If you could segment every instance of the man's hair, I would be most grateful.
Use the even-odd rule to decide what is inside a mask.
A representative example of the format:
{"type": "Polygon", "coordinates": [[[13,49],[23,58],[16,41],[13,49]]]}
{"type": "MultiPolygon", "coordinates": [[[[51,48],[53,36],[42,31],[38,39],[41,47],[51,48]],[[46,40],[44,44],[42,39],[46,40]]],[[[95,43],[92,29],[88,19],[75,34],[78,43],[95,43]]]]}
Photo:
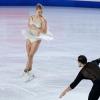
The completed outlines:
{"type": "Polygon", "coordinates": [[[81,55],[78,57],[78,61],[83,64],[86,64],[87,62],[87,57],[83,55],[81,55]]]}

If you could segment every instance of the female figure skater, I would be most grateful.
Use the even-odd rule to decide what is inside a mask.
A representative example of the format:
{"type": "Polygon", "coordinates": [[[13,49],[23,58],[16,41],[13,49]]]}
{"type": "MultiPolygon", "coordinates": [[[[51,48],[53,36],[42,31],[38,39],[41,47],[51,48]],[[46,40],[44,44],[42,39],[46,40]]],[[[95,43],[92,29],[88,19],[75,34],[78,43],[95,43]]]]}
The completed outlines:
{"type": "Polygon", "coordinates": [[[61,98],[68,92],[73,89],[78,85],[81,80],[86,79],[91,80],[93,82],[93,86],[91,90],[89,95],[88,100],[98,100],[100,96],[100,67],[99,69],[100,58],[95,60],[91,62],[87,62],[87,58],[83,55],[82,55],[78,57],[78,61],[79,67],[83,67],[82,68],[78,75],[72,84],[70,84],[70,86],[66,88],[65,89],[61,94],[60,97],[61,98]]]}
{"type": "Polygon", "coordinates": [[[37,4],[36,7],[35,15],[30,17],[29,18],[28,26],[29,30],[29,31],[26,35],[26,44],[27,58],[28,58],[27,61],[26,68],[24,70],[25,73],[27,73],[31,71],[32,70],[32,66],[33,60],[35,54],[38,49],[41,42],[41,39],[37,38],[41,33],[42,33],[46,34],[47,32],[47,23],[45,19],[42,14],[43,13],[43,9],[41,4],[37,4]]]}

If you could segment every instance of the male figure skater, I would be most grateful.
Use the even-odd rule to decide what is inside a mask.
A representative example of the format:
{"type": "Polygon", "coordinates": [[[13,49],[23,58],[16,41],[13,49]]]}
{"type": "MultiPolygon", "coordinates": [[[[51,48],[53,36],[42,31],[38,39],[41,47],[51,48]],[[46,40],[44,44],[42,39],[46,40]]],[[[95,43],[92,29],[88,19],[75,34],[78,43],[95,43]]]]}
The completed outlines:
{"type": "Polygon", "coordinates": [[[81,70],[74,81],[71,83],[69,87],[65,88],[65,90],[61,93],[60,98],[62,98],[65,94],[73,89],[78,85],[81,80],[86,79],[91,80],[93,82],[93,86],[89,94],[88,99],[89,100],[98,100],[100,96],[100,67],[99,69],[100,58],[90,62],[87,62],[87,58],[83,55],[80,55],[78,58],[78,63],[79,67],[83,68],[81,70]]]}

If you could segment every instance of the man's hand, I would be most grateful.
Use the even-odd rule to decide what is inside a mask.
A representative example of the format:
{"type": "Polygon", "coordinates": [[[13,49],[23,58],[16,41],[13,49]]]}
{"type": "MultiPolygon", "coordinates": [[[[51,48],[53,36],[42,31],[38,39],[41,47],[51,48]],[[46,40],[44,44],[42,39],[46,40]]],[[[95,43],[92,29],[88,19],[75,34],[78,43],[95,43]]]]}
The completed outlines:
{"type": "Polygon", "coordinates": [[[72,90],[70,86],[66,88],[65,89],[61,94],[59,97],[59,98],[63,98],[61,97],[65,96],[65,94],[72,90]]]}
{"type": "Polygon", "coordinates": [[[67,91],[65,90],[64,90],[59,97],[60,98],[61,98],[65,95],[67,91]]]}

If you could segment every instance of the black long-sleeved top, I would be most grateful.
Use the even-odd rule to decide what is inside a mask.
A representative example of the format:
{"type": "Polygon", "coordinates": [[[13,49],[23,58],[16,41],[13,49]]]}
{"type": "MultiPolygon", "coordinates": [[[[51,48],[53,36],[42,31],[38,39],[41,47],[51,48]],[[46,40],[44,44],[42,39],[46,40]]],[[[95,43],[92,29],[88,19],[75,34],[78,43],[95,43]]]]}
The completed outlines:
{"type": "Polygon", "coordinates": [[[87,63],[81,70],[74,81],[72,81],[74,82],[70,84],[70,87],[73,89],[79,84],[81,80],[86,79],[90,80],[94,83],[96,80],[100,80],[100,67],[99,69],[100,58],[98,59],[97,59],[93,61],[87,63]]]}

